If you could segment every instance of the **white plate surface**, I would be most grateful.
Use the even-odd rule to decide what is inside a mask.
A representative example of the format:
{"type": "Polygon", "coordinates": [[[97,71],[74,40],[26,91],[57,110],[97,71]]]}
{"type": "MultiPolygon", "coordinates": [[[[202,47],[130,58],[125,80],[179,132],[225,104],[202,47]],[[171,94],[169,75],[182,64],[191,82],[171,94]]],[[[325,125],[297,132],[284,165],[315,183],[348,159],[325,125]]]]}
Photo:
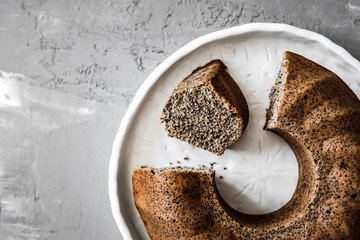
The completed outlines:
{"type": "Polygon", "coordinates": [[[131,181],[131,174],[134,169],[146,165],[155,167],[182,166],[198,167],[204,165],[210,167],[210,163],[214,163],[213,167],[216,171],[216,182],[222,196],[230,206],[244,213],[259,214],[271,212],[278,209],[289,201],[294,192],[298,177],[298,168],[296,159],[290,147],[279,137],[272,133],[263,131],[266,109],[269,103],[268,93],[276,78],[283,52],[287,50],[300,54],[319,63],[339,75],[359,97],[360,93],[360,63],[342,48],[319,34],[282,24],[254,23],[227,29],[206,35],[191,42],[177,51],[156,68],[146,80],[137,93],[122,122],[115,140],[109,168],[109,192],[112,211],[117,224],[125,239],[148,239],[145,228],[134,205],[131,181]],[[217,156],[179,140],[167,137],[163,126],[159,120],[163,107],[172,91],[182,79],[188,75],[197,67],[205,64],[213,59],[221,59],[228,67],[228,71],[242,90],[248,103],[250,114],[249,124],[244,134],[239,141],[226,150],[222,156],[217,156]]]}

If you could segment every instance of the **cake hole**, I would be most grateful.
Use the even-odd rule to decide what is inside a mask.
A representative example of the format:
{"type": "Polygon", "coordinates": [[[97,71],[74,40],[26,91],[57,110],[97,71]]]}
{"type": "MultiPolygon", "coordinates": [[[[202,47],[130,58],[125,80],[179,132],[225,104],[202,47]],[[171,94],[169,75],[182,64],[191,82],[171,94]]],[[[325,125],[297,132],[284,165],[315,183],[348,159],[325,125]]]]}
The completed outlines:
{"type": "Polygon", "coordinates": [[[327,210],[326,212],[327,214],[331,214],[331,210],[327,210]]]}
{"type": "Polygon", "coordinates": [[[264,131],[261,129],[256,129],[257,124],[249,125],[245,133],[239,141],[234,147],[230,148],[233,152],[228,151],[229,156],[237,160],[232,161],[230,166],[228,162],[225,170],[224,165],[218,173],[217,171],[215,179],[219,193],[224,200],[229,206],[238,211],[247,214],[259,215],[271,213],[283,207],[292,197],[295,191],[297,184],[299,171],[296,156],[288,144],[281,138],[273,133],[264,131]]]}
{"type": "Polygon", "coordinates": [[[304,99],[307,100],[308,98],[308,96],[306,95],[304,95],[304,99]]]}
{"type": "Polygon", "coordinates": [[[186,190],[184,190],[183,193],[190,193],[190,190],[188,189],[186,190]]]}
{"type": "Polygon", "coordinates": [[[350,196],[352,199],[356,199],[357,197],[357,193],[355,193],[350,196]]]}

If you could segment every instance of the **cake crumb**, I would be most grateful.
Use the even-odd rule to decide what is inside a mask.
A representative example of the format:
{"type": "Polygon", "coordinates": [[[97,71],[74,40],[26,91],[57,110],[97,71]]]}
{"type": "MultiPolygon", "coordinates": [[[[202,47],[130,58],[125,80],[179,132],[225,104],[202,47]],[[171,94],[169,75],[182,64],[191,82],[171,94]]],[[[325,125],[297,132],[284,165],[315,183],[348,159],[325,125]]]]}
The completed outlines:
{"type": "Polygon", "coordinates": [[[218,177],[221,179],[223,179],[223,176],[218,177]]]}
{"type": "Polygon", "coordinates": [[[185,155],[184,160],[189,160],[189,158],[190,157],[186,156],[185,155]]]}
{"type": "MultiPolygon", "coordinates": [[[[165,123],[165,131],[167,131],[169,137],[173,137],[189,143],[195,146],[211,152],[217,155],[221,155],[227,147],[236,142],[244,131],[248,121],[248,107],[245,99],[239,87],[229,73],[225,71],[227,67],[218,58],[197,69],[179,83],[177,87],[170,96],[163,109],[160,119],[162,123],[165,123]]],[[[183,160],[189,160],[186,155],[183,160]]]]}

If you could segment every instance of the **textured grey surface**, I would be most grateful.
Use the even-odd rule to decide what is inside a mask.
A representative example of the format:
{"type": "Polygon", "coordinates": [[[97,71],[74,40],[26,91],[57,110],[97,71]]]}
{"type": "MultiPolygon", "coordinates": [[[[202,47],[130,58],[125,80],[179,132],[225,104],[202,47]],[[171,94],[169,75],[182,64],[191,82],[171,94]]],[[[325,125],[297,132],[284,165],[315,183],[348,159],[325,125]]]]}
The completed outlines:
{"type": "Polygon", "coordinates": [[[220,29],[250,22],[277,22],[286,23],[323,34],[346,49],[360,60],[360,0],[300,0],[195,1],[188,0],[170,1],[118,1],[114,0],[100,1],[48,1],[44,0],[34,1],[0,0],[0,68],[3,72],[0,76],[0,192],[1,203],[0,239],[122,239],[110,212],[107,189],[107,169],[113,140],[120,122],[136,91],[147,76],[157,65],[178,48],[197,37],[220,29]],[[23,75],[9,75],[10,71],[23,75]]]}

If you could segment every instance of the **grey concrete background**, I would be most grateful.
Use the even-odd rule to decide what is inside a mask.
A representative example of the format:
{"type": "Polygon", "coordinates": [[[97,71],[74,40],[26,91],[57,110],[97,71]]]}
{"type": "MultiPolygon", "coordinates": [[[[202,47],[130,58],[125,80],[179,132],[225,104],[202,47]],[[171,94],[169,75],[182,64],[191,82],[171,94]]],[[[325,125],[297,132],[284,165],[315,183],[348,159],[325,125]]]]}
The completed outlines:
{"type": "Polygon", "coordinates": [[[225,28],[251,22],[277,22],[289,24],[321,33],[346,49],[356,58],[360,60],[360,0],[266,0],[208,1],[176,0],[172,1],[116,0],[87,1],[83,0],[64,1],[46,0],[23,1],[19,0],[0,0],[0,70],[0,120],[0,239],[122,239],[111,215],[107,190],[107,171],[112,142],[122,118],[136,91],[153,69],[173,52],[196,37],[225,28]],[[12,71],[22,75],[9,75],[12,71]]]}

